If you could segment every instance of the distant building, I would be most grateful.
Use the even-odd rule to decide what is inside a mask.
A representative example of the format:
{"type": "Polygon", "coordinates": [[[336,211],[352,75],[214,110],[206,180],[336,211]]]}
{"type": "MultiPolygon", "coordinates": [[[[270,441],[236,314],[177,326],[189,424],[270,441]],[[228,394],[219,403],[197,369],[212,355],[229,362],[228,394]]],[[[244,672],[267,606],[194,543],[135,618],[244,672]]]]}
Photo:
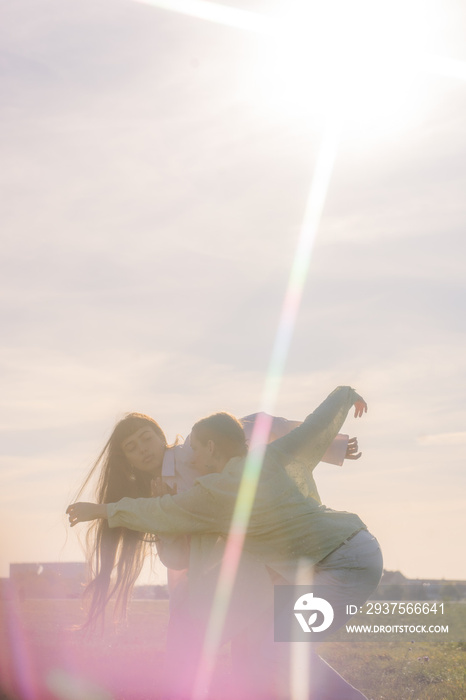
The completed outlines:
{"type": "Polygon", "coordinates": [[[32,563],[10,564],[10,586],[13,593],[21,599],[32,598],[80,598],[86,580],[87,564],[79,562],[61,562],[59,563],[32,563]]]}
{"type": "Polygon", "coordinates": [[[12,594],[11,587],[11,583],[9,578],[0,578],[0,600],[10,599],[12,594]]]}
{"type": "Polygon", "coordinates": [[[382,578],[376,590],[371,598],[377,600],[409,600],[413,601],[430,600],[461,600],[466,598],[466,582],[462,581],[440,579],[408,579],[400,571],[388,571],[384,570],[382,578]]]}

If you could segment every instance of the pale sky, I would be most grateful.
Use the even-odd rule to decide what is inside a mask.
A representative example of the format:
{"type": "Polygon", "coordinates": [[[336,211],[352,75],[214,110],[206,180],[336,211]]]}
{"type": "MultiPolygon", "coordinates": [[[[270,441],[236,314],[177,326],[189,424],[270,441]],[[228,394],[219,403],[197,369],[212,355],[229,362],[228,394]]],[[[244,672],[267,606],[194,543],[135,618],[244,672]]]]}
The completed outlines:
{"type": "MultiPolygon", "coordinates": [[[[263,41],[259,35],[127,0],[17,0],[4,7],[0,24],[1,124],[1,339],[0,576],[7,576],[9,562],[82,560],[75,530],[69,532],[64,511],[117,421],[128,411],[146,412],[158,420],[170,438],[188,433],[195,419],[221,409],[240,416],[258,410],[304,211],[325,126],[317,92],[308,89],[307,72],[299,73],[300,106],[291,109],[278,78],[274,96],[262,85],[263,41]]],[[[398,105],[393,100],[361,128],[345,120],[275,411],[288,418],[303,419],[336,385],[351,384],[366,398],[370,411],[360,422],[349,417],[343,431],[359,437],[363,458],[342,468],[320,465],[315,477],[326,505],[358,513],[381,543],[386,567],[411,577],[466,578],[466,561],[458,541],[465,528],[466,230],[466,79],[424,73],[416,78],[398,105]]],[[[438,2],[427,48],[439,55],[466,62],[466,11],[461,2],[438,2]]],[[[282,3],[230,1],[230,6],[274,15],[282,3]]],[[[375,78],[364,93],[376,95],[375,78]]]]}

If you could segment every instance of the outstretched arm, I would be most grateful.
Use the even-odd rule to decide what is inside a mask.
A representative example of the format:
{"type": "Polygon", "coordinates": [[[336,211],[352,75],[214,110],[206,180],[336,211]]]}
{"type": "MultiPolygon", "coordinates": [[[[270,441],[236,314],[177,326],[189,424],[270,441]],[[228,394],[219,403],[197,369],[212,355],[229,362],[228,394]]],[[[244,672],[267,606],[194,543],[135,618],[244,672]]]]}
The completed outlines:
{"type": "MultiPolygon", "coordinates": [[[[213,532],[224,533],[228,532],[236,497],[236,492],[222,495],[221,503],[212,497],[208,488],[204,488],[199,481],[192,488],[181,494],[152,498],[139,498],[135,499],[126,497],[115,503],[104,504],[76,503],[69,506],[67,512],[72,527],[78,523],[106,517],[110,527],[125,527],[132,530],[160,535],[169,534],[200,533],[213,532]]],[[[213,474],[202,479],[208,485],[215,482],[221,475],[213,474]]]]}
{"type": "Polygon", "coordinates": [[[273,453],[280,463],[285,466],[293,460],[304,461],[309,469],[313,469],[322,458],[329,446],[335,438],[344,422],[349,411],[354,404],[355,408],[355,416],[360,418],[367,409],[367,403],[351,387],[343,386],[334,390],[315,411],[306,418],[303,424],[287,435],[277,440],[268,447],[268,452],[273,453]]]}
{"type": "MultiPolygon", "coordinates": [[[[248,415],[240,419],[247,439],[251,438],[255,422],[258,416],[267,416],[272,419],[268,442],[271,443],[280,438],[283,437],[302,424],[302,421],[296,421],[274,416],[261,412],[248,415]]],[[[323,455],[320,461],[340,466],[342,465],[345,459],[355,460],[360,457],[362,453],[356,454],[358,450],[357,438],[351,438],[350,440],[348,435],[338,434],[329,446],[323,455]]]]}

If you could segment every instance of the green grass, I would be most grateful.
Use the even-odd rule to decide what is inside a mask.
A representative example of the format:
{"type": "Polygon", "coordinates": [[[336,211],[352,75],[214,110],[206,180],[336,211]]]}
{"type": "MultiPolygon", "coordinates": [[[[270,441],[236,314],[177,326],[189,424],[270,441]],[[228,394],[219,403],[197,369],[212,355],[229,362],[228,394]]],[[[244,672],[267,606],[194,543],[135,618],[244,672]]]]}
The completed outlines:
{"type": "Polygon", "coordinates": [[[334,667],[349,681],[373,700],[463,700],[466,696],[466,649],[463,643],[434,642],[399,642],[382,643],[330,643],[322,646],[320,652],[323,658],[334,667]]]}
{"type": "MultiPolygon", "coordinates": [[[[4,600],[0,606],[0,675],[6,697],[22,700],[32,696],[36,700],[66,700],[67,693],[60,694],[53,682],[63,672],[76,686],[77,678],[84,679],[87,685],[82,692],[80,700],[105,700],[111,696],[116,700],[163,700],[164,695],[161,680],[164,663],[164,649],[168,615],[168,601],[134,601],[131,605],[127,627],[115,633],[110,624],[105,636],[88,639],[71,628],[84,619],[78,600],[27,600],[20,604],[4,600]],[[96,692],[95,688],[106,688],[108,693],[96,692]],[[35,696],[28,689],[27,682],[34,688],[35,696]]],[[[414,640],[404,635],[395,641],[357,642],[331,642],[321,645],[320,654],[346,678],[373,700],[463,700],[466,696],[466,604],[450,603],[448,617],[455,625],[454,639],[430,636],[414,640]]],[[[212,695],[213,700],[224,700],[228,695],[229,661],[228,648],[219,654],[216,691],[212,695]]]]}
{"type": "MultiPolygon", "coordinates": [[[[435,634],[414,635],[406,634],[388,637],[386,641],[380,637],[375,641],[330,642],[320,646],[319,654],[372,700],[466,700],[466,603],[445,603],[445,615],[427,616],[406,616],[384,620],[379,617],[371,622],[378,623],[407,625],[424,623],[428,625],[449,625],[449,635],[435,634]]],[[[368,624],[368,616],[358,615],[350,623],[368,624]]]]}

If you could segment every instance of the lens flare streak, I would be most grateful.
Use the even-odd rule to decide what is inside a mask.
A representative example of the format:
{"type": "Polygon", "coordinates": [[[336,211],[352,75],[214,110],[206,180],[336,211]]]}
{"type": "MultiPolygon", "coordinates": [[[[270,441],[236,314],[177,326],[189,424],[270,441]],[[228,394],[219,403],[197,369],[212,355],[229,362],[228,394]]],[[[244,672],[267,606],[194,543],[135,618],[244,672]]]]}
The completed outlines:
{"type": "Polygon", "coordinates": [[[288,284],[266,379],[262,402],[261,414],[255,423],[251,440],[250,453],[247,458],[236,502],[231,525],[207,628],[206,638],[194,690],[194,700],[201,700],[205,697],[210,685],[216,652],[221,642],[223,629],[239,563],[260,474],[266,445],[270,432],[272,417],[267,413],[272,413],[275,405],[308,271],[315,238],[318,230],[335,160],[340,130],[340,122],[334,121],[328,126],[319,151],[313,179],[288,284]]]}
{"type": "Polygon", "coordinates": [[[229,27],[254,32],[260,34],[278,33],[278,23],[262,14],[223,5],[205,0],[133,0],[140,4],[144,4],[177,13],[229,27]]]}
{"type": "MultiPolygon", "coordinates": [[[[281,314],[265,382],[262,400],[262,411],[272,414],[276,401],[309,267],[315,237],[318,230],[336,156],[340,124],[335,120],[328,127],[319,151],[316,166],[281,314]]],[[[201,700],[208,692],[212,676],[215,655],[221,640],[224,625],[262,465],[265,448],[270,429],[270,419],[262,417],[255,425],[251,441],[251,454],[247,459],[236,503],[207,629],[206,637],[193,695],[194,700],[201,700]]],[[[230,27],[265,34],[277,34],[279,27],[278,23],[260,14],[201,0],[134,0],[141,3],[230,27]]],[[[423,55],[423,67],[427,72],[466,80],[466,63],[438,56],[423,55]]],[[[295,689],[294,697],[301,697],[308,687],[306,682],[295,689]]]]}

